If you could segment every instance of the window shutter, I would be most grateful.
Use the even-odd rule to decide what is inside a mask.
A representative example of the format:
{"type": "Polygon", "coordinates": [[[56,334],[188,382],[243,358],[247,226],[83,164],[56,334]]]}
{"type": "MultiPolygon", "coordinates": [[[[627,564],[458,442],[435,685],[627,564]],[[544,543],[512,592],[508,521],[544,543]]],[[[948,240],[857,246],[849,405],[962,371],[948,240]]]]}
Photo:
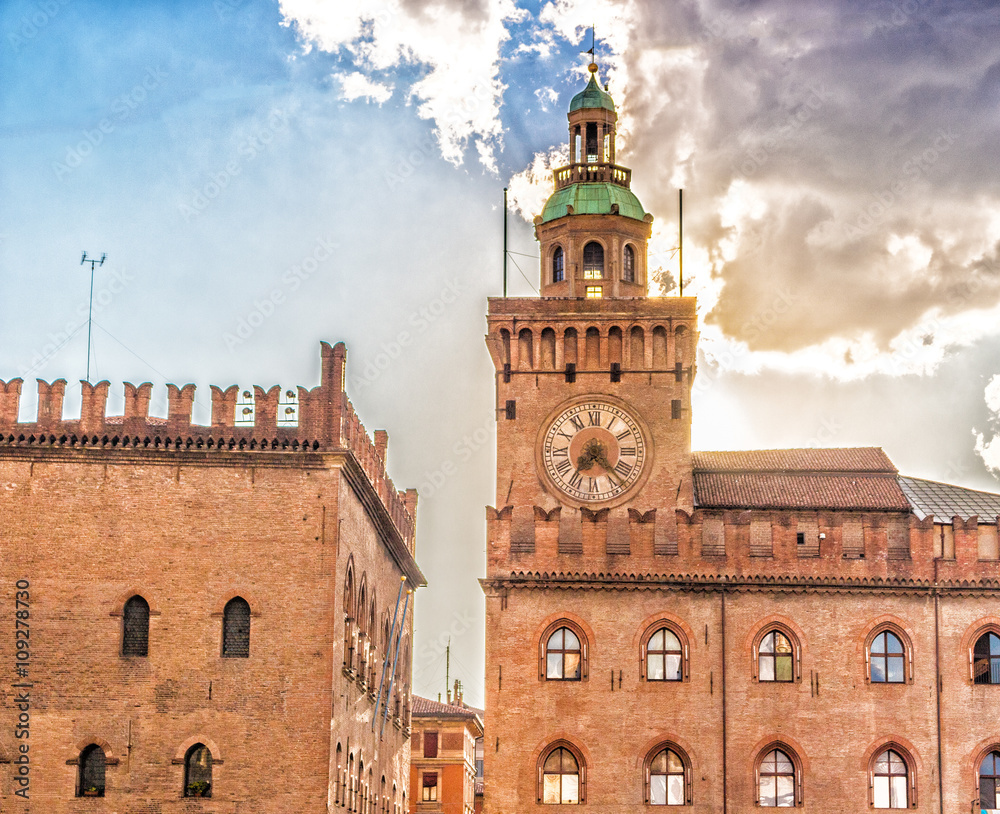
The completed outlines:
{"type": "Polygon", "coordinates": [[[973,653],[971,644],[968,651],[969,671],[969,675],[970,681],[974,683],[974,676],[973,653]]]}
{"type": "Polygon", "coordinates": [[[752,648],[752,676],[755,680],[759,678],[759,663],[758,646],[755,644],[752,648]]]}
{"type": "Polygon", "coordinates": [[[796,675],[796,680],[801,681],[801,648],[797,641],[789,637],[789,640],[792,644],[795,653],[796,675]]]}
{"type": "Polygon", "coordinates": [[[582,660],[581,671],[581,678],[587,678],[589,674],[589,667],[588,646],[586,642],[584,641],[582,636],[580,636],[581,642],[581,656],[582,660]]]}
{"type": "Polygon", "coordinates": [[[908,669],[908,682],[912,684],[914,680],[913,669],[913,660],[912,647],[908,642],[904,640],[904,647],[906,648],[908,669]]]}
{"type": "Polygon", "coordinates": [[[683,675],[685,679],[688,679],[690,674],[689,671],[689,650],[686,641],[683,647],[683,657],[684,661],[683,666],[683,675]]]}
{"type": "Polygon", "coordinates": [[[865,679],[866,683],[869,683],[871,679],[870,654],[870,643],[865,645],[864,653],[865,665],[865,679]]]}

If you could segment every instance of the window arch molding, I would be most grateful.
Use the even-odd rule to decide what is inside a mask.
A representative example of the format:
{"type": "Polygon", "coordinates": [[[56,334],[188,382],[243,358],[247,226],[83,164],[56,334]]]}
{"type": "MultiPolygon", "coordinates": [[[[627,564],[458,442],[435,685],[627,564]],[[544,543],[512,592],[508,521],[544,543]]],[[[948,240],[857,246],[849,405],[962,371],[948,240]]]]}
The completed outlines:
{"type": "Polygon", "coordinates": [[[588,681],[589,671],[590,650],[593,640],[593,631],[582,619],[571,613],[564,613],[550,616],[536,632],[536,637],[538,656],[538,675],[540,681],[546,681],[546,654],[548,641],[552,634],[562,627],[568,628],[576,635],[580,642],[581,656],[580,681],[588,681]]]}
{"type": "Polygon", "coordinates": [[[684,806],[693,805],[693,787],[694,767],[689,750],[674,735],[652,741],[644,747],[644,757],[642,766],[643,800],[646,805],[651,805],[651,771],[653,762],[662,751],[668,749],[674,752],[680,759],[683,766],[684,778],[684,806]]]}
{"type": "MultiPolygon", "coordinates": [[[[107,769],[119,765],[119,760],[114,754],[114,750],[108,741],[96,736],[88,735],[77,742],[65,763],[77,768],[74,773],[75,797],[83,796],[84,789],[83,784],[83,768],[81,764],[85,752],[92,748],[100,749],[104,759],[105,783],[104,788],[107,788],[107,769]]],[[[3,759],[3,753],[0,749],[0,763],[9,762],[3,759]]]]}
{"type": "Polygon", "coordinates": [[[146,587],[137,586],[133,586],[126,591],[118,595],[114,601],[109,616],[119,618],[123,616],[126,603],[135,596],[139,596],[145,600],[149,607],[149,611],[150,617],[162,615],[159,602],[154,593],[146,587]]]}
{"type": "Polygon", "coordinates": [[[213,765],[220,765],[224,762],[221,756],[221,751],[215,741],[207,737],[203,734],[197,734],[188,738],[179,745],[170,763],[183,765],[187,754],[190,749],[197,744],[201,744],[207,747],[212,755],[212,761],[213,765]]]}
{"type": "Polygon", "coordinates": [[[760,645],[767,634],[773,631],[779,632],[787,638],[792,648],[792,682],[777,681],[773,683],[799,683],[802,679],[802,661],[807,652],[804,645],[805,640],[803,632],[794,621],[786,617],[777,615],[772,615],[765,618],[752,627],[747,637],[746,648],[751,661],[751,674],[754,681],[760,681],[759,670],[759,663],[760,645]]]}
{"type": "Polygon", "coordinates": [[[587,768],[589,764],[589,756],[585,749],[577,743],[562,735],[553,739],[546,740],[545,744],[535,749],[536,781],[536,802],[541,804],[543,800],[543,770],[545,762],[553,752],[561,748],[570,752],[576,761],[578,770],[578,804],[586,804],[587,796],[587,768]]]}
{"type": "Polygon", "coordinates": [[[766,739],[760,742],[754,747],[753,778],[754,800],[755,805],[760,806],[760,780],[765,761],[770,754],[776,750],[784,754],[792,763],[794,775],[793,785],[794,793],[794,808],[803,805],[804,795],[804,775],[806,768],[803,759],[801,746],[786,737],[772,739],[766,739]]]}
{"type": "Polygon", "coordinates": [[[249,604],[251,613],[251,617],[254,618],[261,616],[260,604],[254,594],[244,590],[235,588],[222,595],[220,599],[215,603],[211,615],[212,617],[221,619],[224,613],[225,607],[232,599],[241,598],[249,604]]]}
{"type": "Polygon", "coordinates": [[[981,800],[980,771],[983,761],[994,752],[1000,753],[1000,737],[994,737],[980,742],[969,754],[966,759],[966,766],[965,771],[970,774],[973,780],[975,792],[974,799],[981,800]]]}
{"type": "Polygon", "coordinates": [[[640,681],[659,684],[661,680],[651,680],[647,678],[647,656],[650,639],[662,628],[666,628],[678,638],[681,646],[681,682],[687,682],[690,678],[690,664],[691,644],[695,639],[694,633],[684,620],[673,614],[666,612],[662,612],[646,618],[641,624],[637,633],[638,641],[633,642],[633,647],[639,650],[640,676],[640,681]]]}
{"type": "Polygon", "coordinates": [[[866,774],[868,786],[868,806],[874,806],[874,783],[876,763],[880,755],[889,749],[900,755],[906,765],[907,773],[907,801],[909,809],[917,806],[918,799],[917,792],[917,779],[921,766],[913,745],[906,739],[896,735],[891,735],[878,740],[866,750],[863,759],[862,766],[866,774]]]}
{"type": "Polygon", "coordinates": [[[863,660],[866,683],[909,684],[914,683],[914,661],[912,636],[905,626],[905,622],[897,617],[891,616],[884,616],[869,622],[866,626],[861,645],[861,653],[863,660]],[[872,647],[875,643],[876,638],[883,633],[891,633],[901,642],[903,649],[903,660],[904,682],[872,682],[871,672],[872,647]]]}
{"type": "MultiPolygon", "coordinates": [[[[971,683],[975,683],[975,665],[974,652],[976,645],[983,636],[992,633],[1000,638],[1000,617],[992,616],[987,616],[981,618],[968,627],[962,638],[962,646],[968,666],[968,679],[971,683]]],[[[995,682],[983,682],[984,686],[995,682]]]]}

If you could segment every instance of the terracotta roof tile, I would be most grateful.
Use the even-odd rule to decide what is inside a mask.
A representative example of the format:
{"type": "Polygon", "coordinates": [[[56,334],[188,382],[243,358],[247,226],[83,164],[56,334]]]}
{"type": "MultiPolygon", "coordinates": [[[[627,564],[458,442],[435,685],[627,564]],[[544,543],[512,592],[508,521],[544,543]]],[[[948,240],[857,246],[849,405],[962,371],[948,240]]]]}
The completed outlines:
{"type": "Polygon", "coordinates": [[[412,695],[411,716],[473,718],[478,717],[482,719],[484,711],[464,705],[448,704],[414,695],[412,695]]]}
{"type": "Polygon", "coordinates": [[[906,511],[911,508],[896,478],[897,470],[881,448],[843,448],[839,449],[805,449],[698,452],[692,453],[693,475],[696,506],[702,508],[875,510],[906,511]]]}
{"type": "Polygon", "coordinates": [[[729,471],[814,472],[878,472],[895,474],[897,470],[881,448],[866,447],[862,448],[852,448],[749,450],[692,452],[692,465],[694,470],[729,471]]]}

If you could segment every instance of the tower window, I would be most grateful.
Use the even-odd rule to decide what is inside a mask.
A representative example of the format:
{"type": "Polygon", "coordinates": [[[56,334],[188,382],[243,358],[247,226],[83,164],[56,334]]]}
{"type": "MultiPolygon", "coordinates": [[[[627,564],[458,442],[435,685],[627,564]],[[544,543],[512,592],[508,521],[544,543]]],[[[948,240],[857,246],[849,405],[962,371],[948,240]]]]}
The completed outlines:
{"type": "Polygon", "coordinates": [[[988,632],[977,640],[974,649],[974,684],[1000,684],[1000,636],[992,632],[988,632]]]}
{"type": "Polygon", "coordinates": [[[186,754],[184,762],[185,786],[184,797],[212,797],[212,765],[213,759],[210,751],[204,744],[198,743],[191,747],[186,754]]]}
{"type": "Polygon", "coordinates": [[[631,245],[626,245],[624,249],[623,262],[623,280],[626,282],[635,282],[635,253],[631,245]]]}
{"type": "Polygon", "coordinates": [[[82,751],[79,760],[79,784],[77,796],[94,796],[103,797],[105,793],[105,780],[106,758],[102,748],[95,744],[91,744],[82,751]]]}
{"type": "Polygon", "coordinates": [[[565,278],[565,258],[563,250],[560,246],[554,250],[552,265],[552,279],[554,283],[563,281],[565,278]]]}
{"type": "Polygon", "coordinates": [[[601,286],[586,286],[586,298],[602,298],[603,295],[601,286]]]}
{"type": "Polygon", "coordinates": [[[682,418],[682,405],[681,400],[676,399],[671,401],[671,418],[676,420],[682,418]]]}
{"type": "Polygon", "coordinates": [[[602,279],[604,276],[604,250],[600,243],[591,240],[584,248],[583,257],[583,275],[585,279],[602,279]]]}
{"type": "Polygon", "coordinates": [[[575,383],[576,379],[576,363],[567,363],[565,370],[565,381],[568,383],[575,383]]]}
{"type": "Polygon", "coordinates": [[[586,123],[586,147],[587,163],[595,163],[599,161],[598,150],[599,145],[597,124],[593,122],[586,123]]]}
{"type": "Polygon", "coordinates": [[[150,612],[149,606],[145,599],[137,595],[132,597],[126,602],[123,612],[123,635],[122,656],[129,657],[148,657],[149,622],[150,612]]]}
{"type": "Polygon", "coordinates": [[[621,381],[621,364],[618,362],[612,362],[610,370],[610,380],[613,384],[621,381]]]}
{"type": "Polygon", "coordinates": [[[249,657],[250,633],[250,621],[251,613],[249,604],[240,597],[235,597],[226,604],[223,615],[223,657],[230,657],[245,658],[249,657]]]}
{"type": "Polygon", "coordinates": [[[506,400],[505,407],[505,414],[507,420],[516,420],[516,400],[506,400]]]}

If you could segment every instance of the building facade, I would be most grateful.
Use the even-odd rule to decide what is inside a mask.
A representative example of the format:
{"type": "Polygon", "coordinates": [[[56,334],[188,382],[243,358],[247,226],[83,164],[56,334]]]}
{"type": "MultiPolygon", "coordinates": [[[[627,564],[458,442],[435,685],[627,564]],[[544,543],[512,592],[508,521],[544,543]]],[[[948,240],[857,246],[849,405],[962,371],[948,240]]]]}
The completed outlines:
{"type": "Polygon", "coordinates": [[[167,418],[149,417],[151,385],[125,385],[124,416],[105,415],[109,384],[84,384],[80,418],[63,419],[64,381],[40,382],[37,420],[18,423],[21,381],[0,382],[0,584],[8,623],[0,642],[4,679],[0,689],[0,810],[14,812],[251,812],[406,811],[409,776],[409,684],[413,601],[392,626],[401,584],[412,590],[424,582],[414,558],[416,491],[398,492],[385,472],[387,434],[378,430],[370,439],[344,392],[345,347],[322,344],[321,384],[310,390],[212,388],[212,425],[193,425],[194,385],[170,386],[167,418]]]}
{"type": "Polygon", "coordinates": [[[902,808],[931,812],[1000,811],[1000,562],[997,549],[1000,496],[902,477],[882,451],[873,448],[708,452],[690,450],[691,391],[696,371],[696,305],[694,299],[647,297],[646,243],[651,219],[630,189],[631,172],[615,163],[616,108],[591,71],[591,81],[569,106],[570,165],[554,171],[555,191],[534,223],[541,250],[541,297],[489,301],[487,343],[495,368],[498,431],[496,505],[487,509],[486,662],[485,813],[518,814],[541,807],[581,806],[610,814],[662,806],[715,814],[761,807],[792,807],[831,814],[902,808]]]}
{"type": "Polygon", "coordinates": [[[475,814],[477,769],[476,749],[483,736],[483,720],[481,711],[467,706],[463,703],[461,694],[457,687],[454,702],[444,703],[417,696],[413,696],[410,787],[412,791],[409,814],[475,814]]]}

